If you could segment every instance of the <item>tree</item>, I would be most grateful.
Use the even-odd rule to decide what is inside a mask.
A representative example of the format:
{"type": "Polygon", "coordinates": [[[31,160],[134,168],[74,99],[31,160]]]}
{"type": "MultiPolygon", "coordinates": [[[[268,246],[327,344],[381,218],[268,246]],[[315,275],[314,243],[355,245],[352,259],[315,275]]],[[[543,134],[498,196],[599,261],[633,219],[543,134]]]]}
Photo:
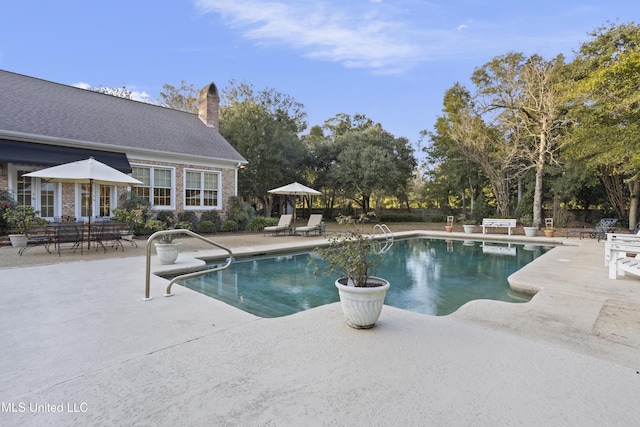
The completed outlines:
{"type": "Polygon", "coordinates": [[[339,150],[337,146],[332,139],[324,134],[323,127],[315,125],[311,127],[309,134],[303,135],[301,139],[307,150],[307,156],[304,163],[306,167],[307,179],[311,187],[324,190],[324,208],[329,210],[326,217],[331,217],[336,198],[336,188],[333,182],[331,174],[331,169],[336,162],[339,150]]]}
{"type": "Polygon", "coordinates": [[[437,120],[434,133],[427,133],[432,143],[432,151],[442,150],[452,159],[451,155],[459,154],[465,159],[477,165],[487,177],[496,200],[499,214],[503,216],[509,216],[510,194],[510,183],[522,171],[522,153],[519,133],[502,131],[499,127],[485,122],[478,107],[467,89],[457,83],[445,93],[443,115],[437,120]]]}
{"type": "Polygon", "coordinates": [[[414,170],[417,164],[407,138],[396,138],[388,132],[379,124],[353,128],[337,136],[335,142],[339,149],[339,153],[331,172],[336,186],[342,190],[344,194],[358,202],[365,213],[370,211],[370,200],[373,193],[377,191],[388,194],[398,194],[402,192],[406,192],[414,170]]]}
{"type": "Polygon", "coordinates": [[[238,176],[240,194],[245,197],[256,197],[265,207],[265,215],[271,216],[272,197],[267,190],[295,181],[302,181],[301,166],[305,157],[305,148],[297,135],[306,128],[304,106],[291,97],[270,88],[257,92],[251,84],[245,82],[239,83],[232,80],[227,87],[222,90],[224,101],[220,109],[220,133],[248,161],[246,167],[240,170],[238,176]]]}
{"type": "Polygon", "coordinates": [[[533,209],[533,221],[535,226],[540,226],[542,218],[543,182],[544,169],[548,162],[556,161],[557,154],[564,144],[560,136],[562,129],[566,123],[563,119],[563,98],[560,90],[563,76],[564,58],[560,55],[548,61],[537,55],[526,57],[521,53],[510,53],[497,57],[474,71],[471,79],[478,89],[479,100],[487,114],[493,114],[495,122],[514,144],[518,142],[522,154],[528,157],[528,164],[536,169],[533,209]]]}
{"type": "Polygon", "coordinates": [[[164,84],[158,98],[158,103],[162,106],[182,111],[193,113],[198,113],[198,92],[194,89],[193,84],[189,84],[184,80],[182,80],[179,89],[169,84],[164,84]]]}
{"type": "Polygon", "coordinates": [[[640,194],[640,156],[639,152],[640,130],[640,27],[632,23],[617,26],[612,25],[600,27],[590,34],[593,39],[582,44],[571,66],[572,78],[569,95],[570,117],[574,123],[569,154],[586,163],[588,167],[597,170],[606,189],[609,201],[621,217],[626,217],[628,206],[629,227],[633,227],[637,221],[638,198],[640,194]],[[624,192],[624,183],[627,183],[628,197],[624,192]]]}

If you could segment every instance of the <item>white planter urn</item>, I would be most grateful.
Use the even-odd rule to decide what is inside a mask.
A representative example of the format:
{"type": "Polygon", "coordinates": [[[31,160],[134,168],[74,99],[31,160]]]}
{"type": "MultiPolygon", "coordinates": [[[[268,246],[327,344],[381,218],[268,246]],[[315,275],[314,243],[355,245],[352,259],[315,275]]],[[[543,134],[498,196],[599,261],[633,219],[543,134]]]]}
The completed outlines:
{"type": "Polygon", "coordinates": [[[17,248],[21,248],[26,247],[28,240],[28,238],[26,234],[11,234],[8,236],[13,247],[17,248]]]}
{"type": "Polygon", "coordinates": [[[383,306],[386,293],[390,286],[389,282],[384,279],[376,277],[370,277],[368,282],[379,282],[382,286],[370,287],[362,287],[348,286],[345,284],[347,279],[343,278],[336,280],[335,285],[338,289],[343,313],[349,326],[358,329],[365,329],[372,328],[379,317],[383,306]]]}
{"type": "Polygon", "coordinates": [[[179,254],[181,243],[179,242],[164,243],[160,242],[154,242],[157,254],[161,264],[171,264],[175,263],[179,254]]]}
{"type": "Polygon", "coordinates": [[[471,234],[475,231],[475,224],[463,224],[464,233],[471,234]]]}
{"type": "Polygon", "coordinates": [[[536,227],[525,227],[527,226],[523,227],[524,231],[526,237],[535,237],[538,230],[538,228],[536,227]]]}

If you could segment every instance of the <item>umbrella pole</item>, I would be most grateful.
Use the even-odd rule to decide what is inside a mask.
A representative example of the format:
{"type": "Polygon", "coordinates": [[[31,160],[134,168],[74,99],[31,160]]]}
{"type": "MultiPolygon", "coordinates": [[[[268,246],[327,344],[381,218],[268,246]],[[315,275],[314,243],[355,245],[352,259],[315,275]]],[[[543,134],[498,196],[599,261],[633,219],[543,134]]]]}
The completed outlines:
{"type": "Polygon", "coordinates": [[[88,223],[88,233],[87,238],[88,240],[87,249],[90,249],[91,237],[91,218],[93,211],[93,180],[91,179],[89,180],[90,190],[90,204],[88,214],[89,212],[88,223]]]}

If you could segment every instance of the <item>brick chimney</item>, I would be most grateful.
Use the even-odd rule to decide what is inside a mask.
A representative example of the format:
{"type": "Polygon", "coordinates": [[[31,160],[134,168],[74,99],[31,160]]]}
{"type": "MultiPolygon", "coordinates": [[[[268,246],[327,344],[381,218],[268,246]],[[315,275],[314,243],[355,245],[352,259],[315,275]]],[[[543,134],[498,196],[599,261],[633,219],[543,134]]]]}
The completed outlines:
{"type": "Polygon", "coordinates": [[[219,124],[219,107],[220,99],[216,85],[212,82],[200,91],[198,103],[198,117],[209,127],[218,128],[219,124]]]}

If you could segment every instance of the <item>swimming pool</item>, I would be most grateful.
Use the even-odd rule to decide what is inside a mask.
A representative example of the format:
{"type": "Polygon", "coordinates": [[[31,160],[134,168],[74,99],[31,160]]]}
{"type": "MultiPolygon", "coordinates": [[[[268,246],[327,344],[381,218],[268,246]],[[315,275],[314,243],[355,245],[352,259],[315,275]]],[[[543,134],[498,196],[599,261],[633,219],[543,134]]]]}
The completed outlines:
{"type": "MultiPolygon", "coordinates": [[[[430,315],[444,315],[452,313],[465,303],[477,299],[488,299],[518,303],[529,301],[531,297],[511,291],[506,280],[508,276],[547,251],[548,247],[531,245],[495,243],[476,241],[460,241],[424,238],[413,238],[402,240],[397,240],[386,254],[377,275],[390,281],[391,285],[384,304],[407,310],[430,315]]],[[[316,272],[314,266],[308,262],[312,258],[322,268],[323,263],[314,251],[302,253],[277,254],[236,261],[228,269],[179,282],[183,286],[204,294],[261,317],[280,317],[322,305],[339,301],[338,292],[334,285],[335,277],[316,272]]]]}

